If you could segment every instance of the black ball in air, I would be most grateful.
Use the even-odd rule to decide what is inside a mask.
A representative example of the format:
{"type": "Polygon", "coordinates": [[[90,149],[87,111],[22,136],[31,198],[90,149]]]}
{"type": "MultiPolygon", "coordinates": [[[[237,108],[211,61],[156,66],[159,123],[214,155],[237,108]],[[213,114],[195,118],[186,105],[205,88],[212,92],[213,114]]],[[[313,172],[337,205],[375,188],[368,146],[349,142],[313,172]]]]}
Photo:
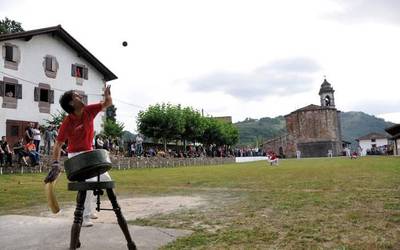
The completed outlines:
{"type": "Polygon", "coordinates": [[[123,41],[122,45],[125,47],[129,44],[125,41],[123,41]]]}

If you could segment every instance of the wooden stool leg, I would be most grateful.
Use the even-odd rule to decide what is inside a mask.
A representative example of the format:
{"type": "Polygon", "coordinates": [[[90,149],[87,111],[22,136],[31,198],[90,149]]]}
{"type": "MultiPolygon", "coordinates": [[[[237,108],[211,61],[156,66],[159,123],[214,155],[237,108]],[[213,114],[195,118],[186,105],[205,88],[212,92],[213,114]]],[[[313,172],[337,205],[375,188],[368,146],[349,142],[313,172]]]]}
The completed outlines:
{"type": "Polygon", "coordinates": [[[75,250],[75,249],[80,247],[81,244],[79,239],[83,217],[84,204],[86,197],[86,190],[84,191],[78,191],[77,197],[76,200],[77,203],[76,208],[74,214],[74,220],[71,231],[70,250],[75,250]]]}
{"type": "Polygon", "coordinates": [[[106,189],[107,193],[107,194],[112,205],[118,221],[118,223],[128,243],[127,244],[129,250],[135,250],[137,249],[135,244],[132,239],[129,231],[127,223],[125,219],[117,202],[116,196],[115,195],[113,189],[106,189]]]}

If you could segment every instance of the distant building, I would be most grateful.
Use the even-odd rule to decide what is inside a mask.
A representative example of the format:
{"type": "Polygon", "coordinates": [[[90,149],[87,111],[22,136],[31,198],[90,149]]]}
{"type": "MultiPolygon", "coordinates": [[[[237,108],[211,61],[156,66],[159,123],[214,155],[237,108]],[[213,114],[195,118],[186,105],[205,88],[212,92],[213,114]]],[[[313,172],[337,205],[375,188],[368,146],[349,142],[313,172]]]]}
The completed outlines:
{"type": "Polygon", "coordinates": [[[337,156],[342,154],[342,149],[340,113],[335,107],[334,90],[328,81],[324,79],[319,92],[321,106],[312,104],[294,111],[285,116],[287,134],[274,139],[265,141],[263,144],[266,151],[273,151],[279,154],[288,157],[295,157],[298,150],[301,154],[301,157],[323,157],[329,155],[337,156]]]}
{"type": "MultiPolygon", "coordinates": [[[[29,123],[37,123],[44,124],[46,119],[50,119],[52,114],[56,114],[58,110],[62,110],[58,102],[59,98],[65,91],[73,89],[80,93],[83,97],[83,101],[88,103],[99,102],[102,98],[103,89],[106,82],[118,78],[109,69],[60,26],[46,28],[16,33],[0,35],[0,46],[2,50],[2,56],[0,60],[0,136],[5,135],[11,144],[23,136],[24,130],[29,123]]],[[[101,128],[102,119],[100,114],[94,121],[94,129],[99,132],[101,128]]]]}
{"type": "Polygon", "coordinates": [[[232,123],[232,116],[222,116],[220,117],[213,117],[214,119],[224,122],[228,123],[232,123]]]}
{"type": "Polygon", "coordinates": [[[393,137],[389,138],[392,139],[394,142],[393,154],[399,156],[400,154],[400,124],[397,124],[385,129],[385,131],[391,135],[393,137]]]}
{"type": "Polygon", "coordinates": [[[374,132],[357,138],[356,140],[359,144],[359,145],[361,151],[361,155],[364,156],[371,152],[381,151],[382,148],[387,148],[388,144],[388,136],[384,134],[374,132]]]}

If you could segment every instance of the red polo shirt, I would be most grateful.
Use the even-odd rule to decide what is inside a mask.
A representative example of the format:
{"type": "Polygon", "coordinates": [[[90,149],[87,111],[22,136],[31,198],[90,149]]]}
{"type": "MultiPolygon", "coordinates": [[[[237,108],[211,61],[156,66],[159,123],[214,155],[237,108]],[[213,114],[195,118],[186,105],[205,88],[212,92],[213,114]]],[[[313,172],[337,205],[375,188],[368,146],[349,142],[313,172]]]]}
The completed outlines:
{"type": "Polygon", "coordinates": [[[78,117],[73,113],[68,115],[63,121],[56,140],[63,143],[68,139],[68,146],[67,150],[69,153],[87,151],[93,149],[92,145],[94,134],[94,119],[98,113],[102,110],[102,106],[100,103],[96,104],[88,105],[83,108],[82,116],[78,117]]]}

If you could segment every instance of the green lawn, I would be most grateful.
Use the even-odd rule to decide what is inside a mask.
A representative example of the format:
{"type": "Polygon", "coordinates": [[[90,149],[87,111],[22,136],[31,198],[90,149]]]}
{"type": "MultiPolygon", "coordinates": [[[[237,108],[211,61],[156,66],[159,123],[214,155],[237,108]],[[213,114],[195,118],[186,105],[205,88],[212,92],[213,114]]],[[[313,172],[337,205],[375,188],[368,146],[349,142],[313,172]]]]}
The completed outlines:
{"type": "MultiPolygon", "coordinates": [[[[400,249],[400,158],[388,157],[366,157],[358,160],[342,159],[306,159],[281,161],[280,167],[270,167],[263,162],[201,167],[146,169],[119,171],[112,171],[111,175],[116,182],[116,191],[121,197],[163,195],[200,195],[209,201],[208,205],[193,209],[129,222],[135,224],[179,228],[195,230],[192,235],[178,240],[164,248],[169,249],[230,249],[356,249],[400,249]]],[[[19,213],[33,213],[37,207],[43,208],[46,204],[42,181],[44,174],[22,175],[0,175],[0,214],[19,213]]],[[[63,175],[57,187],[57,194],[60,201],[73,204],[75,193],[66,191],[66,179],[63,175]]]]}

